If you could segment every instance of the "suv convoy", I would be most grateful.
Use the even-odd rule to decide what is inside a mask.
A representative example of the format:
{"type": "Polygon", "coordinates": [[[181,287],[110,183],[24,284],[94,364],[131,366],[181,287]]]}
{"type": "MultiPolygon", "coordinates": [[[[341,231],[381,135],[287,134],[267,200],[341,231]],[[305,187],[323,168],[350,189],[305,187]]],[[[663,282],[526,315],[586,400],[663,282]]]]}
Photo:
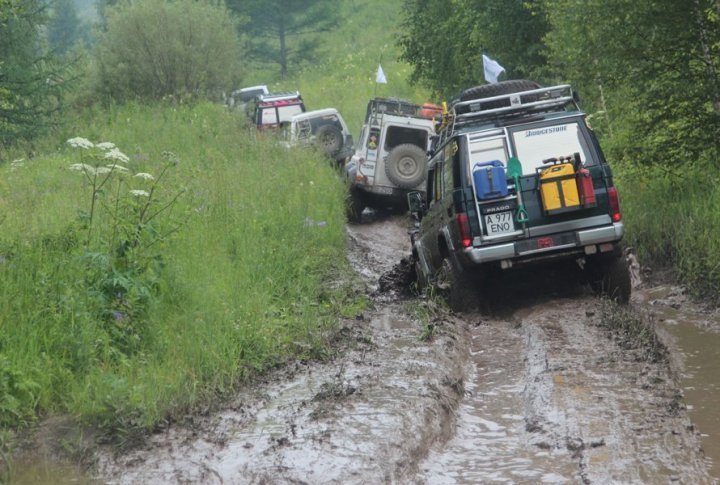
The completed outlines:
{"type": "Polygon", "coordinates": [[[468,89],[453,103],[438,129],[429,163],[425,197],[418,191],[408,195],[410,210],[419,221],[411,234],[412,251],[419,288],[432,283],[444,290],[451,308],[460,311],[474,306],[481,298],[476,284],[498,273],[532,265],[559,264],[564,261],[576,262],[578,275],[595,289],[625,303],[630,297],[630,274],[620,246],[624,231],[617,190],[614,185],[612,174],[594,134],[587,124],[569,84],[543,88],[531,81],[513,80],[468,89]]]}
{"type": "Polygon", "coordinates": [[[293,116],[289,125],[288,130],[285,134],[288,146],[308,145],[313,144],[317,145],[327,157],[332,159],[341,164],[353,153],[353,139],[344,120],[338,111],[334,107],[301,113],[293,116]]]}
{"type": "Polygon", "coordinates": [[[253,103],[249,104],[247,113],[249,118],[258,129],[274,129],[278,128],[284,124],[289,123],[294,115],[305,112],[305,106],[302,98],[299,92],[295,92],[260,94],[256,96],[253,103]]]}
{"type": "Polygon", "coordinates": [[[430,139],[434,132],[434,122],[433,117],[438,111],[406,101],[388,98],[373,98],[367,105],[365,121],[362,127],[355,152],[345,166],[344,173],[349,189],[349,200],[348,215],[350,220],[358,221],[362,212],[365,207],[383,208],[390,206],[405,206],[407,193],[413,190],[423,190],[427,169],[427,151],[430,139]]]}

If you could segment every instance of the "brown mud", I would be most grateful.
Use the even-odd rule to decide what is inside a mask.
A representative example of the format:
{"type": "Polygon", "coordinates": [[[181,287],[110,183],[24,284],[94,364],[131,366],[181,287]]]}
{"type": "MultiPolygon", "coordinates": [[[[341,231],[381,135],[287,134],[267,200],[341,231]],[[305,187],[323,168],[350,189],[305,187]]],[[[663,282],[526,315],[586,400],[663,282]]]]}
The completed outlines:
{"type": "Polygon", "coordinates": [[[453,314],[435,299],[412,294],[407,218],[400,216],[370,216],[361,224],[348,226],[349,261],[364,278],[373,306],[357,319],[341,322],[342,349],[331,362],[298,363],[267,376],[261,384],[239,392],[222,412],[195,418],[192,426],[177,425],[150,437],[142,447],[120,454],[100,448],[92,477],[102,483],[534,483],[717,483],[710,474],[712,464],[703,451],[708,433],[694,424],[693,407],[686,405],[684,393],[693,391],[685,378],[695,372],[667,326],[672,317],[659,310],[690,305],[652,293],[656,288],[636,290],[631,305],[662,313],[657,330],[670,350],[670,359],[651,360],[642,348],[631,348],[601,322],[603,302],[569,282],[558,284],[555,274],[526,286],[513,287],[513,294],[499,293],[489,312],[453,314]]]}

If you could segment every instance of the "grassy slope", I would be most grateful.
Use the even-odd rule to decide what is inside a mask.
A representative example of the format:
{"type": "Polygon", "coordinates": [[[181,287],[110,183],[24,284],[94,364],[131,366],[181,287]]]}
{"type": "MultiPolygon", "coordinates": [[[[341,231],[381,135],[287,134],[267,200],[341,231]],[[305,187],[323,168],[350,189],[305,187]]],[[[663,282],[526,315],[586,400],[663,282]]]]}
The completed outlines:
{"type": "Polygon", "coordinates": [[[316,355],[324,351],[325,337],[345,303],[342,291],[329,289],[326,282],[344,272],[344,191],[331,167],[311,151],[290,152],[240,126],[239,120],[219,106],[204,104],[193,107],[146,107],[131,105],[99,113],[77,133],[95,141],[112,141],[129,156],[130,173],[147,172],[157,177],[166,163],[163,151],[176,161],[155,189],[153,213],[181,194],[173,207],[143,227],[138,246],[123,245],[138,223],[138,199],[129,195],[129,189],[148,188],[148,183],[128,175],[119,186],[114,177],[98,195],[89,243],[87,225],[92,189],[81,173],[68,170],[71,164],[87,160],[87,152],[57,143],[57,150],[14,167],[0,166],[0,209],[3,215],[0,242],[0,381],[5,398],[0,403],[0,421],[7,426],[32,421],[34,413],[70,412],[112,430],[142,429],[230,389],[237,380],[294,355],[316,355]],[[157,237],[176,230],[170,238],[157,237]]]}

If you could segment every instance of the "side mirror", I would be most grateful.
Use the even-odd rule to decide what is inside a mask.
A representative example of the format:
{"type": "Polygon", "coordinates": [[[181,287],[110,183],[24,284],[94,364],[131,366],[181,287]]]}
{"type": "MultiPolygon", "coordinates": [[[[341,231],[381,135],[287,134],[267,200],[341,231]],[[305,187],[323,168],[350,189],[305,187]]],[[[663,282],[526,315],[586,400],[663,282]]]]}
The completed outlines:
{"type": "Polygon", "coordinates": [[[422,193],[418,191],[414,191],[407,194],[407,199],[408,203],[409,211],[419,219],[421,219],[425,212],[425,203],[424,198],[422,193]]]}

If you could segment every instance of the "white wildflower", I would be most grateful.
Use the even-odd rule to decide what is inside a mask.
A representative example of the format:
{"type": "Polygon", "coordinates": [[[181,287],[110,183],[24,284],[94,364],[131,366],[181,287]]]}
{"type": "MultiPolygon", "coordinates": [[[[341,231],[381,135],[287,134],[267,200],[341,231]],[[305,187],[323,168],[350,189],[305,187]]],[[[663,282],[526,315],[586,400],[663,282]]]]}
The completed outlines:
{"type": "Polygon", "coordinates": [[[76,163],[69,166],[70,170],[80,172],[85,172],[91,174],[96,174],[95,167],[94,167],[90,165],[82,163],[76,163]]]}
{"type": "Polygon", "coordinates": [[[131,195],[132,195],[135,197],[141,197],[141,196],[145,197],[149,197],[149,193],[147,191],[143,190],[133,189],[134,190],[130,190],[131,195]]]}
{"type": "Polygon", "coordinates": [[[128,169],[125,167],[116,163],[112,163],[114,164],[109,164],[105,166],[111,170],[114,170],[121,173],[127,173],[128,169]]]}
{"type": "Polygon", "coordinates": [[[67,143],[73,147],[77,148],[90,149],[95,145],[87,139],[80,137],[76,137],[67,140],[67,143]]]}
{"type": "Polygon", "coordinates": [[[125,163],[129,162],[129,158],[124,154],[117,149],[118,148],[114,148],[106,152],[104,158],[107,159],[114,160],[125,163]]]}
{"type": "Polygon", "coordinates": [[[104,150],[111,150],[116,148],[116,145],[111,142],[102,142],[95,145],[96,147],[101,149],[104,150]]]}
{"type": "Polygon", "coordinates": [[[98,167],[95,169],[95,173],[98,175],[103,175],[112,172],[112,168],[106,167],[98,167]]]}
{"type": "Polygon", "coordinates": [[[140,172],[142,173],[137,173],[133,176],[147,181],[151,181],[155,180],[153,176],[151,174],[147,173],[144,173],[140,172]]]}

